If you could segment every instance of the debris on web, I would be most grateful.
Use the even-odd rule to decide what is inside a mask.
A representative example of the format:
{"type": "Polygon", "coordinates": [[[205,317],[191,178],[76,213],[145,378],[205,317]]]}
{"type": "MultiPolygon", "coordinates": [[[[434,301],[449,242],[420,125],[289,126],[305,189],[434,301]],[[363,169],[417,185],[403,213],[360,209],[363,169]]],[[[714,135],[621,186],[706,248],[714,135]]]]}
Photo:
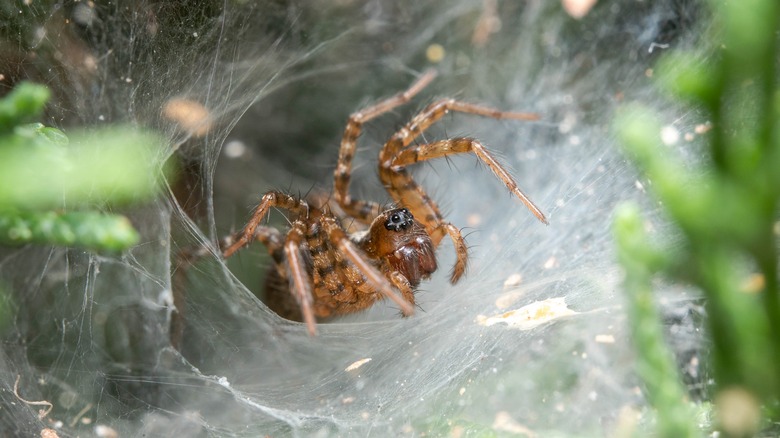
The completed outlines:
{"type": "Polygon", "coordinates": [[[491,316],[478,315],[477,322],[481,325],[486,326],[490,326],[498,324],[504,324],[511,328],[522,330],[529,330],[562,318],[579,314],[571,309],[566,305],[565,297],[556,297],[534,302],[520,308],[491,316]]]}

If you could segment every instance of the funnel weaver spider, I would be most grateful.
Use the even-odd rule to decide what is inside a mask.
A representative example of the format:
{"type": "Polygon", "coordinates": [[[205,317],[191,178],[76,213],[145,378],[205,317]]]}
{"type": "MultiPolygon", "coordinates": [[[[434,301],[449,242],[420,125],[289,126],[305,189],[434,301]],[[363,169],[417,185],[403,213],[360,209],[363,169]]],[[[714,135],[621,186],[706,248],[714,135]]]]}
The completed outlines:
{"type": "Polygon", "coordinates": [[[468,253],[466,243],[458,228],[444,219],[437,205],[413,179],[406,168],[416,163],[461,153],[474,153],[541,222],[547,223],[545,216],[518,187],[507,171],[497,162],[479,141],[471,138],[454,138],[423,144],[412,144],[424,131],[450,111],[499,119],[538,120],[537,114],[508,112],[449,99],[436,101],[417,114],[385,143],[379,154],[379,178],[397,207],[383,211],[379,203],[354,199],[349,194],[352,163],[362,125],[407,102],[433,80],[436,72],[428,71],[406,90],[350,116],[342,138],[337,166],[334,173],[334,192],[330,198],[318,197],[304,200],[276,191],[266,192],[244,229],[224,241],[222,255],[226,259],[256,239],[267,247],[274,261],[267,283],[268,305],[281,316],[305,322],[311,335],[316,335],[316,319],[360,311],[385,298],[391,299],[407,317],[414,312],[416,286],[437,269],[435,250],[446,235],[453,241],[457,257],[450,279],[454,285],[466,271],[468,253]],[[278,229],[260,225],[272,208],[287,210],[292,225],[284,236],[278,229]],[[346,227],[354,222],[362,231],[349,234],[346,227]]]}

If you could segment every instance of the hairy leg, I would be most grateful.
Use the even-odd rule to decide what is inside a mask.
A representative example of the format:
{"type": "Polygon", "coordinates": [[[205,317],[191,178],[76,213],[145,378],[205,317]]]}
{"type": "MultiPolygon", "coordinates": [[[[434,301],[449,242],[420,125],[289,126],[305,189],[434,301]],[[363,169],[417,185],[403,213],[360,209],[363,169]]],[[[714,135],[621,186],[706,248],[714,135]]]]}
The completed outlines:
{"type": "Polygon", "coordinates": [[[275,207],[285,209],[293,213],[295,217],[302,217],[304,218],[308,216],[309,208],[305,201],[296,198],[280,192],[272,191],[267,193],[262,197],[261,201],[254,211],[249,221],[241,232],[236,235],[237,238],[223,251],[223,257],[227,258],[233,255],[237,251],[252,242],[255,238],[255,232],[267,215],[270,209],[275,207]]]}
{"type": "Polygon", "coordinates": [[[429,84],[436,75],[432,69],[425,73],[406,90],[397,94],[374,105],[352,114],[349,119],[342,138],[337,167],[334,173],[334,197],[346,214],[368,225],[380,212],[380,205],[373,202],[352,199],[349,194],[349,185],[351,177],[352,163],[355,154],[357,141],[361,133],[363,124],[407,102],[429,84]]]}
{"type": "Polygon", "coordinates": [[[541,212],[516,185],[509,174],[486,150],[480,143],[469,139],[458,139],[435,142],[427,145],[408,147],[416,138],[450,111],[472,114],[499,119],[530,120],[538,120],[538,115],[531,113],[504,112],[491,108],[461,102],[451,99],[446,99],[435,102],[416,115],[411,121],[393,135],[380,152],[379,167],[380,178],[390,194],[396,202],[412,211],[413,215],[421,220],[430,234],[444,221],[437,205],[413,179],[409,173],[405,171],[405,167],[416,162],[445,156],[454,153],[473,152],[489,167],[529,209],[541,222],[548,223],[541,212]],[[472,141],[467,144],[461,140],[472,141]]]}
{"type": "Polygon", "coordinates": [[[294,221],[285,241],[284,248],[285,257],[287,261],[288,273],[291,282],[290,291],[295,297],[301,309],[301,313],[310,335],[315,336],[317,332],[313,308],[313,301],[311,281],[301,249],[301,246],[304,241],[306,228],[305,224],[301,221],[294,221]]]}
{"type": "Polygon", "coordinates": [[[402,168],[418,162],[444,157],[454,154],[473,153],[492,171],[497,178],[503,182],[510,191],[514,195],[542,222],[548,224],[547,219],[541,211],[523,192],[508,172],[488,151],[479,141],[469,138],[454,138],[452,139],[438,141],[428,144],[415,145],[400,152],[391,162],[390,172],[395,168],[402,168]]]}

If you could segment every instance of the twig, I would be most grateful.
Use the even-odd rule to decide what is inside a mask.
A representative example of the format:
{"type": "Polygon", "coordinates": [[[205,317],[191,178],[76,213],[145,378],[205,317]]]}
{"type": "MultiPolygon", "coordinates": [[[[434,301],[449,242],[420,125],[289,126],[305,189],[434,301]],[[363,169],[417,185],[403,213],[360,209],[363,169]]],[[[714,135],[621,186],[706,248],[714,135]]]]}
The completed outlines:
{"type": "Polygon", "coordinates": [[[37,406],[45,406],[49,407],[45,410],[39,410],[39,419],[43,419],[50,413],[53,408],[53,404],[47,401],[30,401],[26,400],[19,396],[18,391],[18,386],[21,376],[18,374],[14,386],[14,390],[13,392],[16,398],[22,402],[28,405],[37,406]]]}

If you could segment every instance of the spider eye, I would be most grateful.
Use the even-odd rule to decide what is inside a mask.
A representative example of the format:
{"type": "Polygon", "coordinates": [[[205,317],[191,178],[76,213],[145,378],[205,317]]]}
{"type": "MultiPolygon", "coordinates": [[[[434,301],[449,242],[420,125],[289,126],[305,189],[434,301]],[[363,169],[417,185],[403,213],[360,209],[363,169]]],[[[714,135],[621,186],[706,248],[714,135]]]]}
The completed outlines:
{"type": "Polygon", "coordinates": [[[410,212],[406,209],[399,209],[390,214],[384,225],[386,229],[393,231],[398,231],[403,230],[409,227],[413,222],[413,218],[410,212]]]}

